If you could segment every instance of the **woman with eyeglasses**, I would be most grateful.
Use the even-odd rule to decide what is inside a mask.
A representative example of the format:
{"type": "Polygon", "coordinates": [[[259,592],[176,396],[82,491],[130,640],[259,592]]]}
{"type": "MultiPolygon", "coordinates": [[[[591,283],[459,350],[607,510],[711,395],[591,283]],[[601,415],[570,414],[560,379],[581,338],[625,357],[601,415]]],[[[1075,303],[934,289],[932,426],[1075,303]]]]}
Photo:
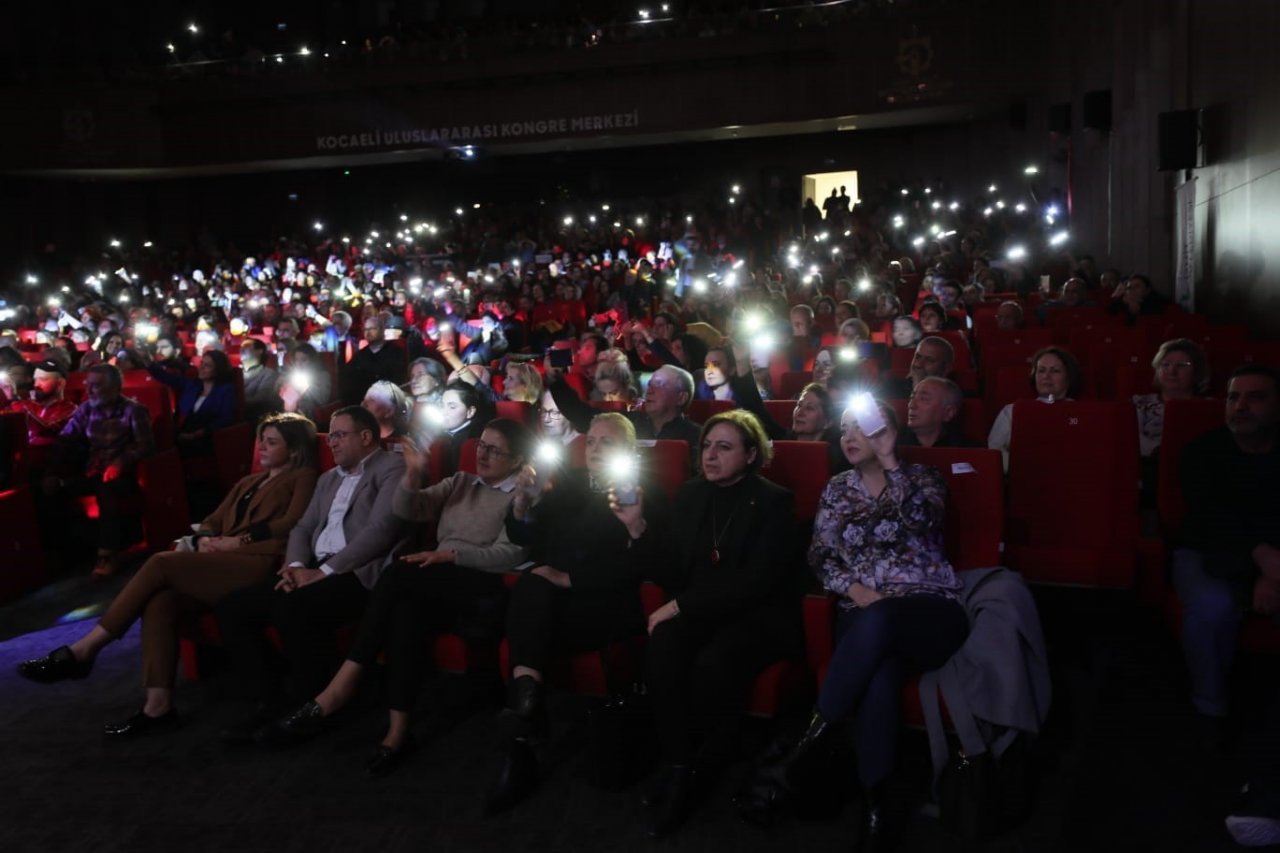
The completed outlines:
{"type": "Polygon", "coordinates": [[[412,522],[436,523],[435,547],[404,556],[386,570],[375,585],[348,656],[328,685],[314,698],[277,722],[277,733],[285,739],[303,740],[324,730],[328,718],[350,702],[366,669],[385,654],[389,718],[388,732],[365,768],[370,777],[382,776],[398,768],[415,747],[408,726],[431,657],[431,635],[452,631],[469,640],[496,641],[502,631],[506,593],[501,576],[524,561],[524,549],[509,540],[504,523],[515,495],[517,474],[530,457],[532,435],[526,427],[510,419],[495,419],[486,426],[476,444],[476,473],[461,471],[425,489],[419,488],[428,458],[409,442],[404,442],[405,474],[392,504],[395,515],[412,522]]]}
{"type": "Polygon", "coordinates": [[[1151,363],[1155,392],[1133,396],[1138,421],[1140,454],[1145,458],[1154,458],[1161,442],[1165,404],[1170,399],[1189,399],[1207,394],[1209,387],[1209,365],[1203,349],[1193,341],[1184,338],[1164,341],[1151,363]]]}
{"type": "Polygon", "coordinates": [[[538,414],[542,435],[567,446],[573,443],[580,435],[584,434],[595,411],[579,397],[575,391],[562,379],[555,379],[542,394],[538,414]]]}

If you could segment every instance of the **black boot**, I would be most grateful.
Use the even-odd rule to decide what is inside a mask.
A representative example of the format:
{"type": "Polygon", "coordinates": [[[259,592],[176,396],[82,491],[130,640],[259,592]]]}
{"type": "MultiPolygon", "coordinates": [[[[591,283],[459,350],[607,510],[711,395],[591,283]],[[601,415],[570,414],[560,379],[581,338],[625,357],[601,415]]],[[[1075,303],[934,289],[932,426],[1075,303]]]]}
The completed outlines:
{"type": "Polygon", "coordinates": [[[508,739],[544,737],[549,729],[549,722],[543,701],[542,684],[531,676],[523,675],[512,679],[508,685],[507,707],[500,713],[500,726],[508,739]]]}
{"type": "Polygon", "coordinates": [[[901,838],[901,825],[900,816],[892,809],[887,782],[882,782],[864,789],[858,831],[853,849],[854,853],[886,853],[897,849],[901,838]]]}
{"type": "Polygon", "coordinates": [[[815,754],[834,727],[815,710],[806,730],[799,740],[787,749],[778,743],[762,760],[759,766],[749,775],[743,788],[733,799],[739,818],[751,823],[770,826],[778,816],[792,808],[797,780],[813,760],[815,754]]]}
{"type": "Polygon", "coordinates": [[[654,838],[661,838],[669,835],[679,828],[697,808],[701,799],[701,779],[693,765],[671,765],[665,773],[668,782],[649,828],[649,835],[654,838]]]}
{"type": "Polygon", "coordinates": [[[484,815],[489,816],[508,810],[529,796],[537,786],[538,767],[536,756],[531,746],[523,739],[516,739],[508,742],[504,747],[500,766],[484,802],[484,815]]]}

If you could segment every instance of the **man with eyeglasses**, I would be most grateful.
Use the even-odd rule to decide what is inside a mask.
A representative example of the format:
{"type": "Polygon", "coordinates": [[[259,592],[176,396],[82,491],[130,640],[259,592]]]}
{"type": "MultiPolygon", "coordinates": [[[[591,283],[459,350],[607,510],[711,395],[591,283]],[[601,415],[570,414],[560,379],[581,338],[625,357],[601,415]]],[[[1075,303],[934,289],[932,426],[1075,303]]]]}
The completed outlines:
{"type": "Polygon", "coordinates": [[[313,696],[330,679],[336,663],[335,633],[341,626],[358,621],[381,573],[407,545],[408,525],[392,513],[392,499],[406,467],[402,455],[380,449],[378,421],[370,412],[356,405],[338,410],[331,418],[328,443],[336,465],[320,477],[306,512],[290,534],[284,566],[270,582],[230,594],[216,607],[219,625],[237,677],[247,694],[259,702],[250,716],[222,733],[231,742],[264,739],[274,730],[269,725],[284,708],[313,696]],[[272,675],[271,649],[263,643],[263,630],[273,624],[280,634],[289,668],[289,684],[281,686],[272,675]]]}
{"type": "Polygon", "coordinates": [[[1181,460],[1181,490],[1188,508],[1171,564],[1172,580],[1183,610],[1181,638],[1191,678],[1192,698],[1211,743],[1219,743],[1227,730],[1228,675],[1235,651],[1239,626],[1245,610],[1271,616],[1280,613],[1280,440],[1280,374],[1268,367],[1248,365],[1235,369],[1228,384],[1224,425],[1188,443],[1181,460]]]}
{"type": "Polygon", "coordinates": [[[627,416],[635,427],[637,438],[643,440],[678,440],[687,442],[691,455],[691,460],[695,468],[699,450],[701,425],[688,419],[684,413],[693,397],[695,385],[692,375],[682,368],[666,365],[655,371],[649,381],[640,409],[628,412],[627,416]]]}
{"type": "Polygon", "coordinates": [[[945,338],[932,336],[923,338],[917,345],[907,376],[900,378],[889,378],[882,383],[881,396],[887,399],[909,399],[916,384],[928,377],[947,378],[951,372],[954,364],[954,347],[945,338]]]}

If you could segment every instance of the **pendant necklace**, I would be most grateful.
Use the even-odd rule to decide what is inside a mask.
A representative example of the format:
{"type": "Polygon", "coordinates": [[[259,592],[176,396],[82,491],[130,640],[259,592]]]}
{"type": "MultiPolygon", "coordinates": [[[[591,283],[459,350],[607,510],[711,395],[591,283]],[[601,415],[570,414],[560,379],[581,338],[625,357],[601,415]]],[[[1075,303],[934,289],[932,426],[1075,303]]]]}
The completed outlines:
{"type": "Polygon", "coordinates": [[[712,525],[713,547],[711,554],[711,561],[713,565],[719,563],[721,558],[718,546],[728,529],[737,511],[736,506],[724,525],[717,534],[716,529],[716,512],[713,500],[712,509],[712,525]]]}

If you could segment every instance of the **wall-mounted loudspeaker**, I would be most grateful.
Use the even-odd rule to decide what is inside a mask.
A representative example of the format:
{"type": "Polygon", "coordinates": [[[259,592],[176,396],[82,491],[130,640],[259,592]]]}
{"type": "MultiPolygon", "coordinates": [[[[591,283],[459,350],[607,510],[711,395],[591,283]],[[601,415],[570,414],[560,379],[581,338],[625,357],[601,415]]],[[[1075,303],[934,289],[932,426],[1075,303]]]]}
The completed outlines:
{"type": "Polygon", "coordinates": [[[1197,168],[1198,163],[1199,125],[1199,110],[1181,110],[1161,113],[1158,116],[1158,171],[1166,171],[1197,168]]]}
{"type": "Polygon", "coordinates": [[[1110,90],[1095,90],[1084,93],[1082,103],[1082,120],[1084,128],[1108,133],[1112,127],[1112,95],[1110,90]]]}
{"type": "Polygon", "coordinates": [[[1049,130],[1054,133],[1065,135],[1070,134],[1072,119],[1070,102],[1050,105],[1048,116],[1049,130]]]}

